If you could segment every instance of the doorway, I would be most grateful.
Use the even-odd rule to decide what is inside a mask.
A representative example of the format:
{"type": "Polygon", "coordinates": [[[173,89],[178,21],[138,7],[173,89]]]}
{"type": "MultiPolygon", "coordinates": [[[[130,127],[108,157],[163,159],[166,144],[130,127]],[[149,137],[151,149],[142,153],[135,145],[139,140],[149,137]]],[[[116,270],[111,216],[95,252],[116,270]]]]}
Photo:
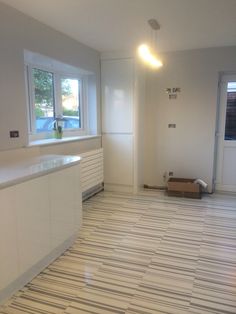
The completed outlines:
{"type": "Polygon", "coordinates": [[[215,189],[219,191],[236,192],[236,74],[232,75],[222,75],[220,82],[220,93],[218,115],[218,123],[216,137],[217,144],[216,157],[216,172],[215,189]]]}

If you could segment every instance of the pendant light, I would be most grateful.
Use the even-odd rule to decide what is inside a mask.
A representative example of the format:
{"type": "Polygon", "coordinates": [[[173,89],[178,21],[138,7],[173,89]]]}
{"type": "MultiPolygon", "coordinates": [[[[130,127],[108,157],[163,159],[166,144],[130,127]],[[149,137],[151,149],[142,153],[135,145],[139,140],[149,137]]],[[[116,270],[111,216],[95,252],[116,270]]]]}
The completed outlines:
{"type": "Polygon", "coordinates": [[[139,45],[138,50],[138,54],[142,61],[150,67],[154,69],[157,69],[163,66],[163,65],[162,61],[158,58],[155,47],[156,45],[156,34],[158,29],[159,31],[160,27],[160,26],[156,19],[151,19],[147,21],[149,22],[148,23],[151,28],[151,42],[148,46],[148,44],[143,44],[139,45]]]}

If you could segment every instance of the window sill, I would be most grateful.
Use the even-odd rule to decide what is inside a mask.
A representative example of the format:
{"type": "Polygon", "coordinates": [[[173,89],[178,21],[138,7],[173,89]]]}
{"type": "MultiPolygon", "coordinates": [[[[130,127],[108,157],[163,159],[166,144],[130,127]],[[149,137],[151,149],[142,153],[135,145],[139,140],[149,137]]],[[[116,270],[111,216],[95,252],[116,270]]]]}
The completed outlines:
{"type": "Polygon", "coordinates": [[[67,137],[60,139],[51,138],[49,139],[43,139],[32,141],[28,144],[28,147],[41,146],[48,146],[53,145],[64,144],[69,142],[82,141],[91,139],[95,138],[99,138],[102,136],[100,135],[86,135],[84,136],[79,136],[67,137]]]}

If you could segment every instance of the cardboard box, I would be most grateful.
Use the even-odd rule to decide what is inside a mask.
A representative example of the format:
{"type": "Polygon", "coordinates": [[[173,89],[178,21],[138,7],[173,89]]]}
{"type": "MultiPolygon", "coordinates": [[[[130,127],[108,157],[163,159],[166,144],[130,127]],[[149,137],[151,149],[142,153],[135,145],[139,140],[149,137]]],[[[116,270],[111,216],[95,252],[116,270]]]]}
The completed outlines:
{"type": "Polygon", "coordinates": [[[168,180],[167,187],[167,192],[169,196],[178,196],[183,197],[196,198],[200,199],[201,197],[201,187],[198,183],[194,183],[195,179],[175,178],[171,178],[168,180]]]}

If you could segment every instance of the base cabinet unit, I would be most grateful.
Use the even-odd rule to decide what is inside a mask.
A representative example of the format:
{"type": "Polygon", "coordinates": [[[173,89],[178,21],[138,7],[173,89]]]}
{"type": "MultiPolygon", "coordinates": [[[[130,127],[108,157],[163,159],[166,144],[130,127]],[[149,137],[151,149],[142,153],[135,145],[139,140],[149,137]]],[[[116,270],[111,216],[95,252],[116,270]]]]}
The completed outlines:
{"type": "Polygon", "coordinates": [[[82,222],[82,201],[80,185],[80,165],[77,164],[70,167],[65,168],[0,190],[0,268],[0,302],[3,301],[29,281],[51,262],[67,249],[71,245],[75,239],[82,222]]]}
{"type": "Polygon", "coordinates": [[[49,189],[51,197],[50,196],[51,216],[51,235],[52,247],[56,247],[62,243],[73,234],[75,233],[77,228],[76,223],[76,209],[75,211],[76,203],[76,192],[75,187],[77,182],[76,177],[75,166],[67,169],[60,171],[54,173],[49,176],[49,189]],[[61,179],[63,176],[63,180],[61,179]]]}
{"type": "Polygon", "coordinates": [[[24,273],[35,264],[44,256],[50,253],[51,247],[52,249],[50,238],[50,208],[48,183],[48,179],[51,175],[47,176],[44,176],[16,185],[14,193],[14,203],[17,219],[17,242],[19,258],[19,268],[20,274],[24,273]]]}
{"type": "Polygon", "coordinates": [[[13,204],[14,186],[6,189],[0,190],[0,224],[0,291],[2,291],[9,283],[14,281],[19,274],[19,266],[17,236],[17,221],[16,210],[13,204]]]}

